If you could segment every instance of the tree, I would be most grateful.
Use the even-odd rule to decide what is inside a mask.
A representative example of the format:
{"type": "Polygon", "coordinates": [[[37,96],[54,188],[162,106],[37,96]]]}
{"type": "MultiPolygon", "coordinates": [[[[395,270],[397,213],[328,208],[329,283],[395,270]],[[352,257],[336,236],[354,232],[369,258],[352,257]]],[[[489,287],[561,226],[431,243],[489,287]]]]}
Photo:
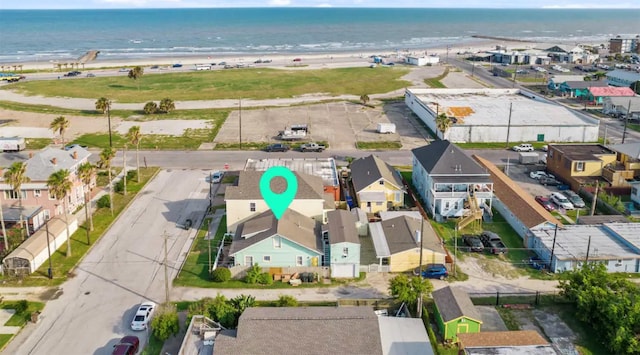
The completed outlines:
{"type": "Polygon", "coordinates": [[[254,296],[242,294],[232,299],[231,300],[231,304],[235,307],[238,314],[238,317],[243,313],[245,309],[251,307],[255,307],[256,301],[254,296]]]}
{"type": "Polygon", "coordinates": [[[144,107],[143,110],[145,114],[153,114],[157,112],[158,110],[158,105],[154,102],[150,101],[152,102],[147,102],[144,107]]]}
{"type": "Polygon", "coordinates": [[[140,66],[136,66],[128,72],[128,78],[133,79],[137,82],[138,82],[138,90],[140,89],[138,80],[139,79],[143,76],[144,72],[144,69],[140,66]]]}
{"type": "Polygon", "coordinates": [[[63,116],[58,116],[52,121],[50,125],[50,129],[55,133],[57,133],[61,136],[63,149],[65,145],[64,134],[66,130],[69,126],[70,124],[68,120],[63,116]]]}
{"type": "Polygon", "coordinates": [[[67,236],[67,250],[66,257],[70,257],[71,253],[70,234],[67,213],[68,213],[67,198],[68,195],[72,189],[73,185],[70,179],[70,172],[66,169],[61,169],[51,174],[47,181],[47,185],[51,194],[58,200],[62,200],[63,210],[67,236]]]}
{"type": "MultiPolygon", "coordinates": [[[[22,193],[21,188],[22,184],[30,181],[30,178],[26,176],[26,163],[22,162],[15,162],[5,171],[4,178],[5,182],[12,187],[13,194],[17,196],[19,205],[20,215],[20,227],[23,228],[25,227],[23,219],[22,193]]],[[[24,240],[24,232],[22,235],[24,240]]],[[[27,232],[28,235],[28,229],[27,232]]]]}
{"type": "Polygon", "coordinates": [[[151,320],[151,327],[153,335],[159,339],[163,341],[167,340],[170,336],[178,334],[179,330],[179,319],[178,314],[174,308],[167,309],[165,308],[151,320]]]}
{"type": "Polygon", "coordinates": [[[429,294],[433,291],[433,287],[430,281],[421,277],[417,276],[410,278],[402,273],[390,280],[389,289],[391,295],[398,299],[398,301],[403,302],[409,305],[415,305],[418,298],[425,294],[429,294]]]}
{"type": "Polygon", "coordinates": [[[108,172],[109,186],[109,190],[110,208],[113,216],[113,192],[111,168],[111,163],[116,153],[113,148],[104,148],[100,154],[100,159],[98,165],[102,168],[106,167],[108,172]]]}
{"type": "Polygon", "coordinates": [[[140,126],[132,126],[129,130],[127,134],[127,138],[128,138],[130,143],[136,146],[136,156],[137,176],[137,181],[139,184],[140,180],[140,175],[139,152],[139,146],[142,136],[140,129],[140,126]]]}
{"type": "Polygon", "coordinates": [[[4,243],[4,250],[7,251],[9,250],[8,236],[7,235],[2,207],[1,196],[3,194],[0,194],[0,222],[4,243]]]}
{"type": "Polygon", "coordinates": [[[279,307],[297,307],[298,305],[298,301],[294,296],[288,295],[281,295],[277,298],[279,299],[276,301],[276,306],[279,307]]]}
{"type": "Polygon", "coordinates": [[[168,113],[173,110],[175,109],[175,103],[169,98],[165,98],[161,100],[159,105],[159,109],[161,112],[168,113]]]}
{"type": "Polygon", "coordinates": [[[87,244],[90,245],[90,233],[93,229],[93,225],[92,214],[88,211],[90,203],[89,195],[91,183],[95,175],[95,167],[89,162],[85,162],[78,167],[78,175],[84,186],[83,191],[84,189],[85,214],[88,225],[87,232],[87,244]]]}
{"type": "Polygon", "coordinates": [[[361,104],[366,106],[367,104],[370,100],[369,96],[365,94],[361,95],[360,98],[361,104]]]}
{"type": "Polygon", "coordinates": [[[587,75],[583,77],[583,80],[586,81],[592,81],[592,77],[591,75],[587,75]]]}
{"type": "Polygon", "coordinates": [[[452,126],[453,122],[446,114],[447,113],[442,113],[437,116],[435,120],[436,122],[436,129],[442,132],[442,138],[444,139],[446,131],[452,126]]]}
{"type": "Polygon", "coordinates": [[[112,139],[111,122],[110,118],[111,100],[108,99],[104,97],[102,97],[97,100],[95,104],[96,110],[100,111],[107,116],[108,122],[109,139],[110,147],[112,146],[112,139]]]}
{"type": "Polygon", "coordinates": [[[606,78],[606,73],[604,72],[599,72],[601,71],[594,73],[592,77],[597,80],[602,80],[605,76],[606,78]]]}

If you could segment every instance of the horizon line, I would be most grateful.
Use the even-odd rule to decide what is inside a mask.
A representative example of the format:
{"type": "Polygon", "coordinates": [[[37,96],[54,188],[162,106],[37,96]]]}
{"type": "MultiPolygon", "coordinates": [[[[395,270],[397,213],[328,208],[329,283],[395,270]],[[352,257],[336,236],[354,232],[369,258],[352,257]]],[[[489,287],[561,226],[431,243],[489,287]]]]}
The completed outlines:
{"type": "Polygon", "coordinates": [[[574,4],[565,6],[559,5],[547,5],[540,7],[488,7],[388,7],[382,6],[378,7],[374,6],[366,7],[342,6],[240,6],[220,6],[214,7],[210,6],[192,7],[106,7],[84,8],[74,8],[72,7],[64,8],[4,8],[0,7],[0,11],[5,10],[164,10],[187,9],[360,9],[426,9],[461,10],[640,10],[640,4],[636,7],[627,7],[589,6],[579,7],[574,4]]]}

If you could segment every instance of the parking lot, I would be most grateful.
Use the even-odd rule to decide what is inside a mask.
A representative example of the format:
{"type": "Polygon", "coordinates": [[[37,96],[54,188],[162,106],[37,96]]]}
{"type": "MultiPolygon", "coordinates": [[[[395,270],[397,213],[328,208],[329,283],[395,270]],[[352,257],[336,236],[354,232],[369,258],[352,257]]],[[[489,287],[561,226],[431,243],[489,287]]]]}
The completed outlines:
{"type": "MultiPolygon", "coordinates": [[[[305,124],[310,128],[305,141],[327,141],[330,149],[353,149],[357,142],[373,142],[400,141],[403,149],[411,149],[424,145],[429,136],[426,130],[418,123],[408,107],[402,102],[396,102],[374,107],[370,107],[347,101],[278,108],[247,110],[241,112],[242,125],[241,130],[243,143],[269,143],[278,142],[278,132],[284,130],[292,125],[305,124]],[[376,132],[377,123],[394,123],[396,127],[396,133],[388,134],[380,134],[376,132]]],[[[240,135],[240,110],[231,113],[215,138],[214,143],[238,143],[240,135]]]]}

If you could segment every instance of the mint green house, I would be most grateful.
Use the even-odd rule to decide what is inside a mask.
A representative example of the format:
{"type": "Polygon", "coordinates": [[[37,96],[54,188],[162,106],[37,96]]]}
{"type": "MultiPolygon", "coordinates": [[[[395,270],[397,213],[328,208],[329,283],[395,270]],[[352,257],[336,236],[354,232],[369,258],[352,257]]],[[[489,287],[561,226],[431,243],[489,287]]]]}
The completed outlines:
{"type": "Polygon", "coordinates": [[[434,304],[434,312],[437,324],[444,339],[451,341],[457,341],[457,335],[463,333],[476,333],[480,332],[482,323],[483,323],[479,314],[466,292],[458,288],[453,288],[448,286],[432,293],[434,304]]]}
{"type": "Polygon", "coordinates": [[[360,262],[360,244],[355,224],[357,223],[355,217],[351,212],[344,210],[335,210],[327,213],[328,223],[322,226],[322,240],[324,253],[323,266],[330,266],[332,278],[356,278],[359,276],[360,262]]]}
{"type": "Polygon", "coordinates": [[[316,232],[316,221],[290,209],[289,208],[278,221],[270,210],[262,213],[248,220],[237,227],[228,255],[233,258],[233,266],[250,266],[256,264],[262,267],[297,267],[320,266],[322,261],[323,252],[320,241],[316,232]]]}

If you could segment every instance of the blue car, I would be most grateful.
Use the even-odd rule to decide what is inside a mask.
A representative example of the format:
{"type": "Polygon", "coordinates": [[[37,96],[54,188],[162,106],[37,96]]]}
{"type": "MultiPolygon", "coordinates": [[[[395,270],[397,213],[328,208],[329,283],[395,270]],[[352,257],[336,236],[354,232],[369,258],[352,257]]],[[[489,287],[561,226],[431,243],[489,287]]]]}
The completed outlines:
{"type": "MultiPolygon", "coordinates": [[[[423,278],[438,279],[442,280],[448,277],[448,272],[445,265],[441,264],[428,264],[423,266],[423,270],[421,274],[423,278]]],[[[418,267],[414,271],[414,275],[418,275],[418,267]]]]}
{"type": "Polygon", "coordinates": [[[173,64],[172,67],[175,68],[181,68],[182,66],[182,64],[176,63],[178,64],[173,64]]]}

